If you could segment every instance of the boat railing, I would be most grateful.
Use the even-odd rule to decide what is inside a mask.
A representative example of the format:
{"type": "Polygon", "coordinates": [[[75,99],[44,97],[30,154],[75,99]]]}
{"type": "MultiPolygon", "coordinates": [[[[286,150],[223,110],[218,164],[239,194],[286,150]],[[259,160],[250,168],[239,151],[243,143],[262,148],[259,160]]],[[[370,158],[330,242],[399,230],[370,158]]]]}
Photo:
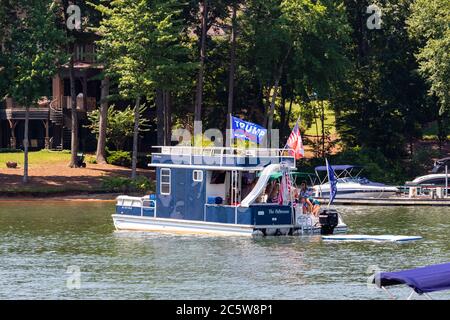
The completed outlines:
{"type": "Polygon", "coordinates": [[[156,217],[156,213],[157,207],[156,200],[148,199],[142,199],[141,202],[142,200],[141,212],[141,216],[145,215],[144,214],[144,210],[147,209],[153,209],[153,213],[154,217],[156,217]]]}
{"type": "Polygon", "coordinates": [[[192,160],[192,156],[220,157],[220,164],[225,163],[224,158],[235,157],[258,157],[285,158],[290,158],[294,161],[293,151],[292,149],[284,148],[247,148],[225,147],[206,147],[184,146],[155,146],[152,148],[160,149],[160,152],[155,154],[178,156],[189,156],[192,160]]]}
{"type": "Polygon", "coordinates": [[[136,207],[140,208],[141,217],[142,216],[144,216],[144,211],[147,209],[151,209],[153,210],[153,214],[156,218],[156,211],[157,207],[156,200],[154,199],[150,199],[146,197],[136,197],[121,195],[123,196],[118,196],[117,199],[116,205],[120,206],[131,207],[136,207]]]}

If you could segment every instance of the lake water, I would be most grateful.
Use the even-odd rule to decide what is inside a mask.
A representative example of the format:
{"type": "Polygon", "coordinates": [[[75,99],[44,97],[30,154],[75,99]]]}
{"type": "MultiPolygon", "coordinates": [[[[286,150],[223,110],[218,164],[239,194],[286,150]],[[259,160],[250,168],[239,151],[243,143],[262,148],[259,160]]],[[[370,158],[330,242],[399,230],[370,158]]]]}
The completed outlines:
{"type": "MultiPolygon", "coordinates": [[[[349,233],[420,235],[424,240],[410,243],[330,243],[321,241],[320,236],[252,238],[174,235],[114,231],[111,215],[115,204],[107,202],[52,202],[40,201],[24,202],[6,201],[0,203],[0,299],[300,299],[386,299],[386,293],[367,285],[368,271],[375,266],[386,271],[396,270],[450,261],[450,208],[430,207],[339,207],[349,227],[349,233]]],[[[409,291],[404,287],[392,291],[406,297],[409,291]]],[[[432,295],[437,298],[449,299],[449,292],[432,295]]]]}

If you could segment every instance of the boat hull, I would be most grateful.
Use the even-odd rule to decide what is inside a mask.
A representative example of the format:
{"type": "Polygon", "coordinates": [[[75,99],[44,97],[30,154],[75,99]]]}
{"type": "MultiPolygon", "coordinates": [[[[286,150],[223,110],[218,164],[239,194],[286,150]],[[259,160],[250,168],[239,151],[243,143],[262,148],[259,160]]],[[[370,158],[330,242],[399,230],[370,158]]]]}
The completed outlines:
{"type": "Polygon", "coordinates": [[[139,231],[161,232],[176,233],[201,234],[229,235],[248,236],[252,236],[254,230],[253,226],[227,224],[185,220],[160,218],[114,214],[112,216],[116,230],[139,231]]]}
{"type": "MultiPolygon", "coordinates": [[[[186,234],[202,234],[232,236],[253,236],[261,234],[262,229],[266,235],[284,235],[291,234],[295,235],[312,234],[320,234],[321,230],[320,226],[310,226],[302,227],[295,225],[260,226],[256,227],[252,225],[243,225],[216,223],[210,222],[160,218],[149,217],[118,214],[113,214],[112,216],[116,230],[121,231],[133,231],[156,232],[186,234]]],[[[341,222],[334,230],[333,235],[347,232],[347,226],[341,222]]]]}
{"type": "MultiPolygon", "coordinates": [[[[342,199],[353,198],[386,198],[394,196],[399,191],[393,191],[387,190],[389,191],[381,190],[340,190],[338,189],[336,196],[336,198],[342,199]]],[[[329,191],[328,191],[317,192],[319,193],[315,196],[318,197],[319,195],[323,198],[328,198],[329,196],[329,191]]]]}

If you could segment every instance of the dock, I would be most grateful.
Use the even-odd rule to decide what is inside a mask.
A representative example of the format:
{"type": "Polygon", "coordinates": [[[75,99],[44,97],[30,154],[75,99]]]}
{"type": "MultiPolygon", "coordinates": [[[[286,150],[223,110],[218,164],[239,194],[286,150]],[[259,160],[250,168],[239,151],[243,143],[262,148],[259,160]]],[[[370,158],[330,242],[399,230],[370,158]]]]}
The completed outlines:
{"type": "MultiPolygon", "coordinates": [[[[339,205],[362,205],[385,206],[450,206],[450,198],[440,198],[436,199],[428,198],[419,198],[397,197],[391,197],[389,198],[335,198],[332,204],[339,205]]],[[[316,198],[323,204],[328,203],[328,198],[316,198]]]]}

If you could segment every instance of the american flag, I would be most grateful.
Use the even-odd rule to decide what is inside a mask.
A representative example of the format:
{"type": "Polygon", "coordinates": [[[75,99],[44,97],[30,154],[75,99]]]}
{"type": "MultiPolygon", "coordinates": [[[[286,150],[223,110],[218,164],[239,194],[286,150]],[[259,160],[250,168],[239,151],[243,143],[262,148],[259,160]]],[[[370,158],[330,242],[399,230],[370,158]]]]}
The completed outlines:
{"type": "Polygon", "coordinates": [[[294,151],[289,151],[290,154],[294,156],[296,160],[304,157],[304,150],[301,136],[300,131],[298,124],[298,119],[297,122],[291,133],[289,137],[286,145],[291,149],[294,151]]]}
{"type": "Polygon", "coordinates": [[[278,197],[278,203],[281,205],[287,204],[287,202],[289,199],[289,193],[291,190],[291,183],[289,174],[286,172],[284,172],[281,179],[280,183],[280,187],[278,197]]]}

